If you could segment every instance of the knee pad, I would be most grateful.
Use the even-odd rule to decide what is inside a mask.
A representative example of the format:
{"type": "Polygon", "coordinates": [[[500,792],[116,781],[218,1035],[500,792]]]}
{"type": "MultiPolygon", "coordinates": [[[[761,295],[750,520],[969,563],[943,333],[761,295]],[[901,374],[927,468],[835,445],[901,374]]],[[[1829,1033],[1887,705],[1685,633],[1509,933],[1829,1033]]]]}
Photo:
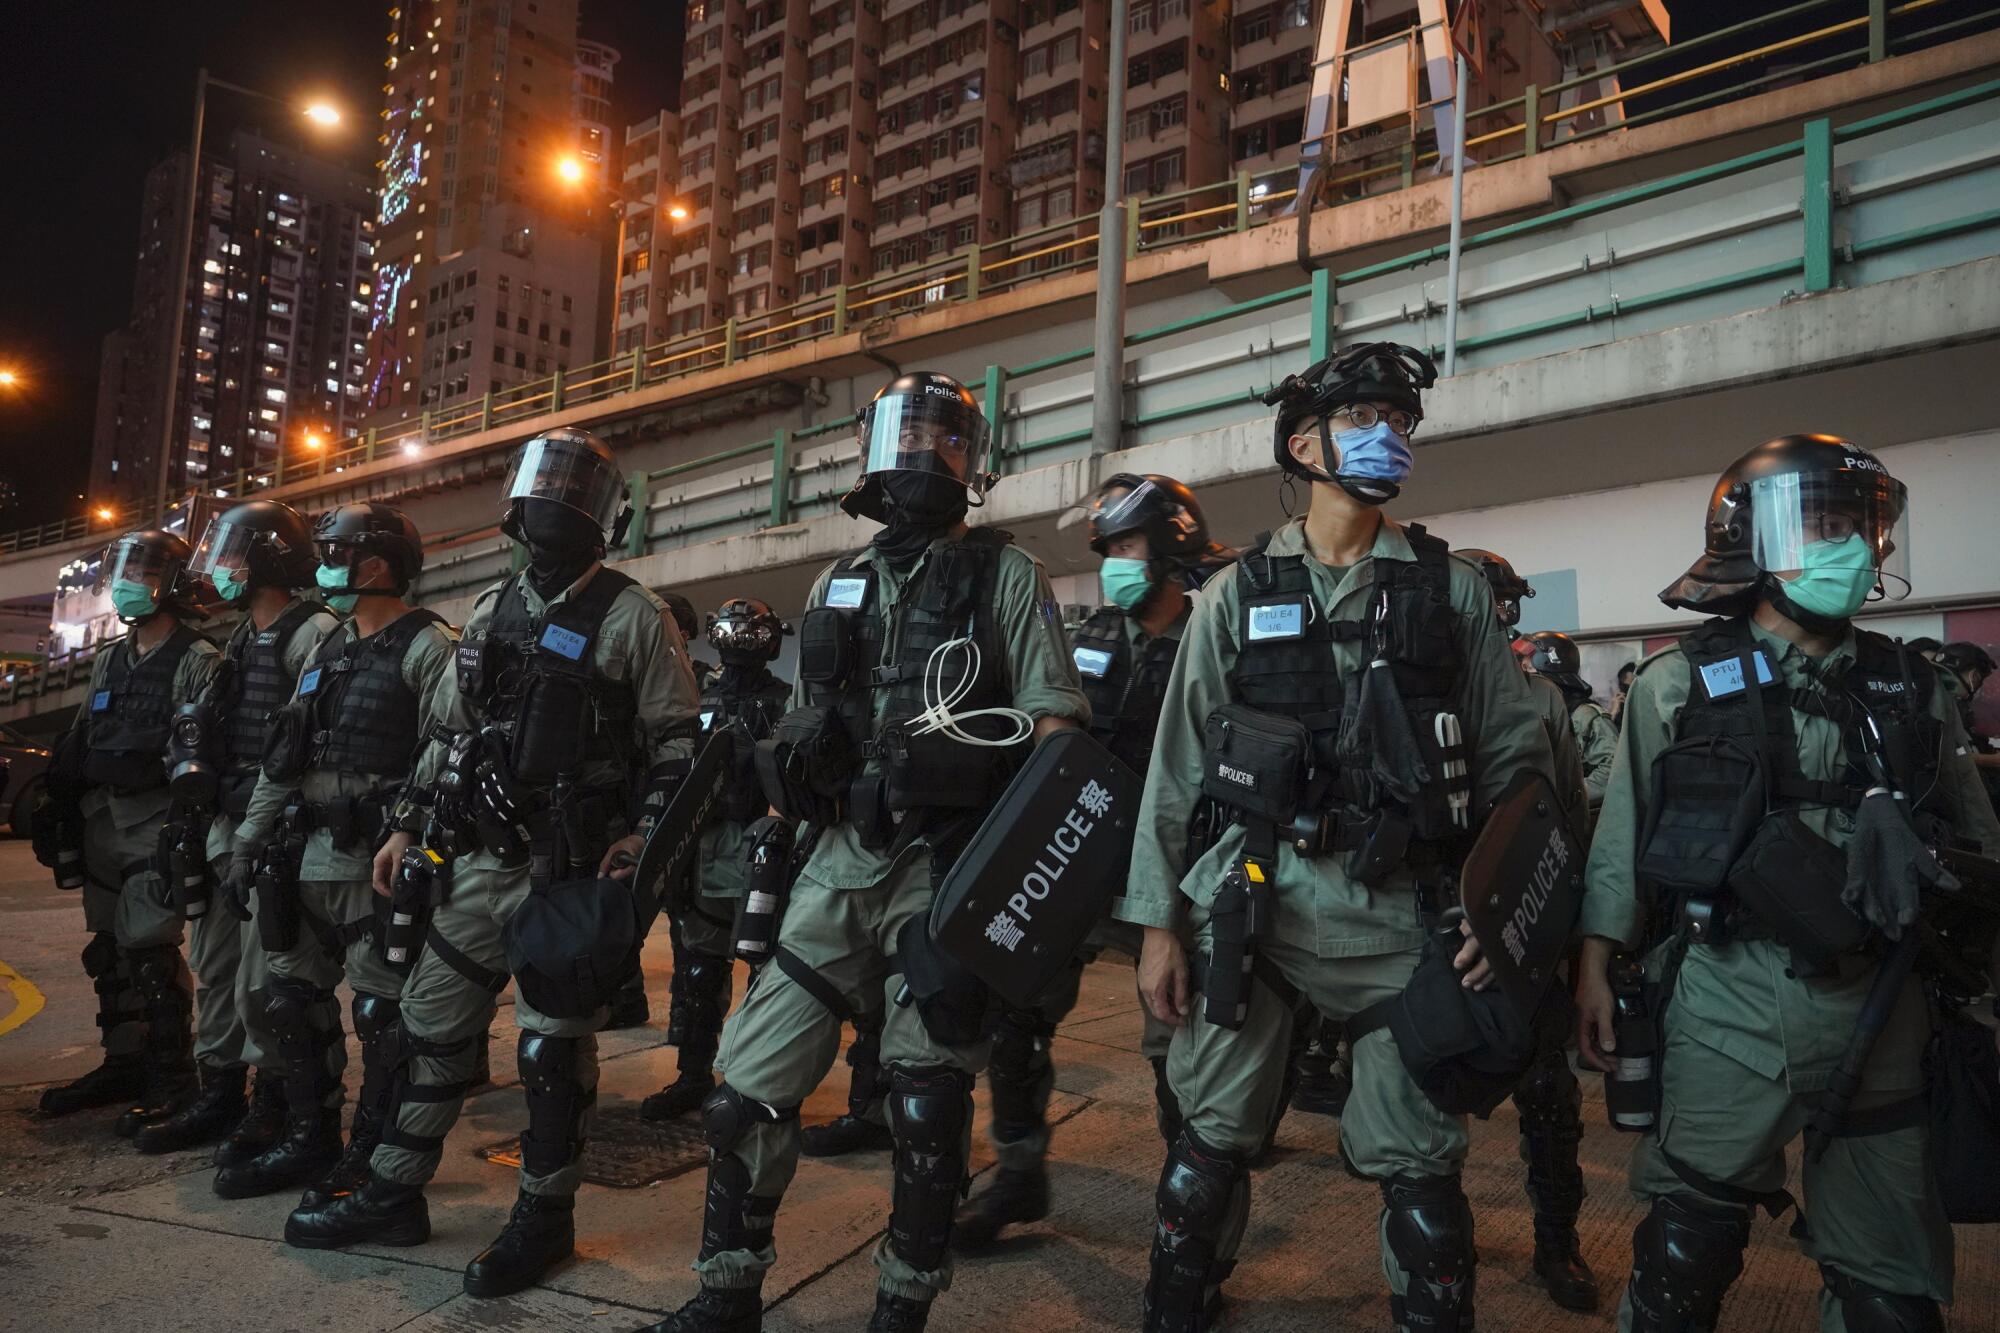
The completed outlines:
{"type": "Polygon", "coordinates": [[[530,1096],[551,1096],[569,1090],[574,1085],[580,1039],[549,1036],[523,1030],[519,1036],[517,1046],[517,1065],[524,1088],[530,1096]]]}
{"type": "Polygon", "coordinates": [[[81,950],[81,962],[86,976],[94,980],[115,976],[119,954],[114,934],[108,932],[96,932],[81,950]]]}
{"type": "Polygon", "coordinates": [[[517,1061],[528,1105],[529,1125],[521,1140],[524,1168],[534,1175],[548,1176],[579,1159],[584,1145],[583,1118],[596,1099],[594,1089],[586,1091],[577,1079],[581,1040],[522,1031],[517,1045],[517,1061]]]}
{"type": "Polygon", "coordinates": [[[1391,1303],[1397,1319],[1413,1328],[1449,1333],[1472,1329],[1477,1258],[1472,1214],[1458,1176],[1397,1175],[1381,1182],[1385,1213],[1385,1234],[1391,1254],[1409,1280],[1404,1295],[1391,1303]]]}
{"type": "Polygon", "coordinates": [[[1633,1266],[1628,1288],[1635,1318],[1635,1333],[1680,1333],[1714,1326],[1725,1291],[1743,1270],[1742,1256],[1750,1235],[1750,1218],[1747,1210],[1706,1202],[1684,1194],[1659,1196],[1633,1233],[1633,1266]]]}
{"type": "Polygon", "coordinates": [[[728,990],[733,974],[733,959],[688,950],[676,958],[673,980],[687,995],[715,999],[728,990]]]}
{"type": "Polygon", "coordinates": [[[1895,1293],[1878,1288],[1842,1273],[1828,1265],[1821,1264],[1824,1286],[1841,1302],[1845,1324],[1849,1333],[1944,1333],[1945,1326],[1937,1303],[1926,1296],[1895,1293]]]}
{"type": "Polygon", "coordinates": [[[730,1154],[755,1125],[777,1124],[797,1117],[798,1106],[783,1108],[746,1097],[725,1081],[717,1086],[704,1101],[701,1110],[704,1135],[711,1154],[711,1163],[730,1154]]]}
{"type": "Polygon", "coordinates": [[[356,991],[353,997],[351,1008],[353,1028],[358,1040],[367,1045],[375,1043],[394,1028],[400,1028],[401,1016],[399,1000],[356,991]]]}
{"type": "Polygon", "coordinates": [[[311,1024],[311,1012],[315,1006],[333,998],[333,992],[319,989],[307,982],[285,977],[273,977],[266,992],[265,1018],[272,1033],[280,1043],[307,1040],[311,1024]]]}
{"type": "Polygon", "coordinates": [[[956,1205],[966,1185],[965,1138],[970,1119],[971,1078],[962,1071],[947,1066],[895,1067],[890,1070],[889,1112],[895,1139],[895,1171],[888,1241],[897,1255],[921,1271],[941,1268],[948,1249],[956,1205]]]}
{"type": "Polygon", "coordinates": [[[182,1001],[191,997],[180,983],[182,966],[179,950],[173,945],[156,945],[125,950],[135,985],[149,1007],[179,1007],[182,1001]]]}
{"type": "Polygon", "coordinates": [[[889,1112],[899,1151],[923,1155],[957,1155],[970,1117],[971,1078],[962,1071],[946,1066],[908,1067],[898,1066],[891,1068],[889,1112]]]}
{"type": "Polygon", "coordinates": [[[1183,1128],[1171,1144],[1156,1192],[1157,1221],[1144,1300],[1148,1327],[1194,1328],[1212,1310],[1234,1262],[1220,1258],[1224,1236],[1233,1216],[1246,1208],[1249,1184],[1246,1166],[1239,1157],[1214,1150],[1183,1128]]]}
{"type": "Polygon", "coordinates": [[[1239,1157],[1212,1149],[1189,1130],[1183,1129],[1170,1149],[1159,1182],[1156,1201],[1161,1229],[1186,1238],[1218,1239],[1248,1180],[1245,1165],[1239,1157]]]}

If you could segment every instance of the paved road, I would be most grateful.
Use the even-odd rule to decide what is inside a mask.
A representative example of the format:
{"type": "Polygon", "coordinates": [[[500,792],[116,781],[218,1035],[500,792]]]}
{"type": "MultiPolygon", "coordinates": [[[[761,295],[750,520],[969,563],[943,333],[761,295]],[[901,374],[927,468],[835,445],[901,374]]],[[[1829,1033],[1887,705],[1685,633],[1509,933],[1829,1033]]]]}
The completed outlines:
{"type": "MultiPolygon", "coordinates": [[[[47,1007],[0,1038],[0,1330],[326,1330],[629,1330],[693,1294],[703,1175],[698,1168],[637,1190],[586,1185],[579,1202],[580,1257],[534,1293],[486,1303],[462,1295],[459,1270],[501,1226],[513,1196],[513,1176],[476,1153],[519,1132],[524,1118],[512,1071],[511,1011],[503,1005],[495,1025],[495,1086],[471,1099],[429,1193],[435,1237],[419,1249],[303,1254],[278,1243],[290,1197],[230,1203],[215,1199],[202,1153],[143,1159],[110,1134],[110,1110],[45,1123],[28,1114],[40,1086],[81,1073],[94,1057],[88,992],[75,959],[83,940],[75,897],[55,893],[20,843],[0,842],[0,958],[41,990],[47,1007]]],[[[1135,1328],[1160,1157],[1129,967],[1102,962],[1087,972],[1082,1002],[1057,1042],[1056,1214],[985,1257],[965,1261],[931,1324],[940,1333],[1054,1333],[1135,1328]]],[[[1375,1246],[1377,1191],[1340,1172],[1333,1121],[1295,1114],[1282,1126],[1276,1160],[1257,1174],[1246,1258],[1228,1287],[1237,1333],[1377,1333],[1388,1325],[1375,1246]]],[[[884,1158],[803,1163],[778,1224],[779,1263],[766,1287],[770,1333],[860,1333],[872,1304],[872,1252],[885,1227],[888,1184],[884,1158]]],[[[1609,1319],[1557,1312],[1526,1278],[1531,1245],[1510,1106],[1476,1128],[1466,1186],[1480,1218],[1482,1330],[1486,1333],[1572,1333],[1609,1328],[1609,1319]]],[[[1817,1276],[1776,1224],[1759,1220],[1745,1273],[1726,1306],[1725,1330],[1767,1333],[1815,1328],[1817,1276]]],[[[1584,1160],[1591,1193],[1581,1225],[1586,1253],[1610,1286],[1622,1279],[1636,1215],[1621,1186],[1627,1140],[1606,1129],[1592,1079],[1584,1160]]],[[[659,1025],[604,1037],[600,1108],[626,1112],[673,1075],[659,1025]]],[[[2000,1328],[2000,1228],[1960,1230],[1957,1333],[2000,1328]]],[[[804,1107],[808,1122],[833,1116],[844,1102],[844,1067],[804,1107]]],[[[665,1005],[664,936],[646,957],[656,1005],[665,1005]]],[[[989,1169],[981,1127],[975,1170],[989,1169]]],[[[0,1025],[15,1002],[0,995],[0,1025]]]]}

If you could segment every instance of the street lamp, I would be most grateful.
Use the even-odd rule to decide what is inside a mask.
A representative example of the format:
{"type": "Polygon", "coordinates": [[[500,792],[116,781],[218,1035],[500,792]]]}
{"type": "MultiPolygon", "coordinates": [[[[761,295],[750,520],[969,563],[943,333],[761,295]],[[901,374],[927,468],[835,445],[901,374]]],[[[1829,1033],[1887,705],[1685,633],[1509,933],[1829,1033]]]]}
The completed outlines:
{"type": "Polygon", "coordinates": [[[0,369],[0,388],[15,388],[19,382],[19,377],[13,369],[0,369]]]}
{"type": "Polygon", "coordinates": [[[322,450],[326,442],[324,437],[317,432],[308,430],[303,437],[304,446],[309,450],[316,451],[322,450]]]}
{"type": "Polygon", "coordinates": [[[691,215],[687,205],[676,200],[668,206],[666,213],[668,218],[673,221],[678,222],[687,220],[691,215]]]}
{"type": "MultiPolygon", "coordinates": [[[[169,336],[162,391],[161,428],[154,513],[159,522],[164,522],[168,507],[168,477],[174,442],[176,407],[182,360],[182,340],[187,302],[183,276],[195,268],[194,242],[200,189],[200,166],[207,90],[212,86],[286,107],[296,106],[293,101],[210,76],[205,67],[198,69],[181,218],[175,254],[180,260],[180,270],[173,282],[169,336]]],[[[302,116],[323,129],[339,124],[341,113],[329,103],[318,101],[300,109],[302,116]]]]}
{"type": "Polygon", "coordinates": [[[575,156],[564,156],[558,160],[556,167],[557,175],[567,184],[578,184],[585,178],[585,165],[575,156]]]}

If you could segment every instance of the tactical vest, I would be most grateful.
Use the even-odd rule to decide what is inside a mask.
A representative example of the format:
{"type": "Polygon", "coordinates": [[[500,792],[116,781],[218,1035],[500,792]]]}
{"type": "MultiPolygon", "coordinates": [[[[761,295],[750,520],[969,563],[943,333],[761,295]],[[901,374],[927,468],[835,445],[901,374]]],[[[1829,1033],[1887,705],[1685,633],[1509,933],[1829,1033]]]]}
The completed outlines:
{"type": "Polygon", "coordinates": [[[1437,725],[1439,714],[1456,712],[1459,675],[1455,638],[1460,619],[1450,600],[1449,547],[1413,523],[1404,530],[1416,558],[1408,562],[1374,556],[1365,614],[1359,619],[1335,620],[1319,605],[1305,555],[1269,556],[1268,533],[1242,554],[1236,572],[1239,607],[1237,660],[1228,673],[1230,698],[1254,708],[1294,719],[1310,732],[1314,762],[1321,775],[1314,792],[1324,810],[1346,816],[1387,810],[1408,819],[1416,843],[1437,843],[1456,832],[1450,818],[1437,725]],[[1379,785],[1365,771],[1345,769],[1336,752],[1353,671],[1343,667],[1331,648],[1342,641],[1364,644],[1363,656],[1387,660],[1429,777],[1408,807],[1379,795],[1379,785]]]}
{"type": "Polygon", "coordinates": [[[1918,658],[1877,633],[1856,629],[1855,658],[1841,678],[1797,689],[1787,686],[1745,618],[1711,620],[1683,637],[1679,644],[1692,672],[1687,700],[1676,717],[1674,743],[1657,764],[1639,872],[1654,886],[1687,886],[1726,870],[1758,825],[1779,813],[1810,808],[1854,811],[1873,784],[1863,739],[1870,715],[1879,729],[1888,766],[1902,790],[1914,798],[1920,833],[1928,820],[1945,818],[1938,782],[1942,727],[1929,713],[1936,674],[1918,658]],[[1832,780],[1809,779],[1800,765],[1793,710],[1824,716],[1841,728],[1845,760],[1842,772],[1832,780]],[[1761,792],[1748,789],[1760,779],[1743,758],[1747,754],[1761,767],[1761,792]],[[1748,688],[1745,657],[1757,674],[1759,689],[1748,688]],[[1761,726],[1751,701],[1762,701],[1761,726]]]}
{"type": "MultiPolygon", "coordinates": [[[[925,710],[925,674],[934,651],[953,640],[968,638],[978,649],[978,673],[954,707],[957,712],[1007,705],[1013,698],[1005,648],[994,621],[996,576],[1001,553],[1012,541],[1011,534],[992,529],[972,529],[961,539],[941,539],[928,549],[922,573],[907,587],[890,616],[885,617],[878,576],[861,551],[839,561],[831,575],[821,612],[837,612],[844,625],[846,668],[831,677],[815,680],[801,667],[813,703],[833,707],[859,755],[879,761],[879,787],[860,779],[848,806],[850,819],[879,832],[881,813],[920,810],[970,810],[986,805],[1003,789],[1024,747],[970,747],[939,734],[913,735],[912,721],[925,710]],[[886,707],[879,726],[873,718],[877,691],[887,691],[886,707]]],[[[970,654],[949,654],[935,688],[946,699],[957,690],[971,664],[970,654]]]]}
{"type": "Polygon", "coordinates": [[[1135,656],[1123,628],[1127,617],[1118,608],[1108,607],[1097,610],[1073,636],[1073,657],[1091,712],[1090,732],[1127,766],[1143,775],[1151,759],[1168,682],[1181,642],[1168,634],[1155,637],[1135,656]]]}
{"type": "Polygon", "coordinates": [[[352,622],[345,623],[321,642],[299,678],[298,696],[306,708],[306,765],[311,768],[361,774],[383,779],[383,787],[405,778],[421,743],[421,700],[403,679],[403,662],[412,643],[427,626],[442,623],[442,617],[427,609],[412,609],[370,637],[358,639],[352,622]]]}
{"type": "Polygon", "coordinates": [[[286,650],[297,630],[324,607],[302,599],[289,604],[269,626],[261,631],[246,617],[225,646],[229,674],[224,692],[213,701],[223,719],[222,738],[223,761],[222,801],[225,808],[240,813],[261,768],[272,715],[290,701],[298,680],[285,666],[286,650]]]}
{"type": "Polygon", "coordinates": [[[150,790],[166,785],[165,751],[175,704],[173,695],[174,681],[184,657],[204,636],[179,622],[165,641],[136,665],[130,636],[113,648],[107,672],[87,702],[89,717],[84,774],[87,782],[129,792],[150,790]]]}
{"type": "Polygon", "coordinates": [[[588,761],[636,762],[633,727],[638,705],[631,682],[606,678],[594,662],[594,648],[613,603],[635,580],[601,565],[581,591],[532,615],[526,602],[525,574],[516,574],[503,585],[487,627],[459,645],[457,660],[460,691],[509,734],[509,765],[513,778],[530,786],[548,786],[588,761]]]}
{"type": "Polygon", "coordinates": [[[734,736],[729,776],[721,807],[724,818],[735,823],[749,823],[764,812],[767,805],[756,773],[754,744],[771,736],[776,723],[785,711],[790,691],[787,685],[762,667],[738,676],[726,666],[707,681],[700,698],[701,739],[696,752],[714,735],[727,731],[734,736]]]}

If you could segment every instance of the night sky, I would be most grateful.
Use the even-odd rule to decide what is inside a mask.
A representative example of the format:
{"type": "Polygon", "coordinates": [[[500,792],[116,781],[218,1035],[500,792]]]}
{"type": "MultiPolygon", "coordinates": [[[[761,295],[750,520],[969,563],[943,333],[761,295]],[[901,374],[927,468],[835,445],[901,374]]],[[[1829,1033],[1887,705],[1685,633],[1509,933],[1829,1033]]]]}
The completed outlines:
{"type": "MultiPolygon", "coordinates": [[[[314,138],[315,151],[371,172],[388,4],[374,0],[90,0],[86,3],[9,5],[4,30],[14,70],[0,85],[7,197],[0,235],[0,366],[16,370],[24,384],[0,391],[0,485],[11,482],[15,502],[0,508],[0,531],[80,513],[95,412],[95,383],[101,339],[128,318],[141,191],[149,167],[188,140],[196,69],[205,63],[213,76],[272,93],[324,95],[348,114],[335,138],[314,138]]],[[[615,85],[621,126],[677,104],[684,0],[582,0],[581,36],[608,42],[622,51],[615,85]]],[[[212,90],[204,138],[213,148],[237,127],[261,125],[282,140],[297,133],[286,110],[212,90]]]]}

